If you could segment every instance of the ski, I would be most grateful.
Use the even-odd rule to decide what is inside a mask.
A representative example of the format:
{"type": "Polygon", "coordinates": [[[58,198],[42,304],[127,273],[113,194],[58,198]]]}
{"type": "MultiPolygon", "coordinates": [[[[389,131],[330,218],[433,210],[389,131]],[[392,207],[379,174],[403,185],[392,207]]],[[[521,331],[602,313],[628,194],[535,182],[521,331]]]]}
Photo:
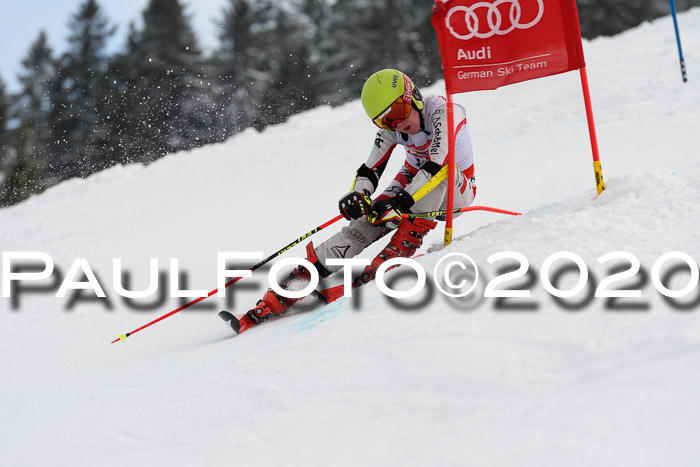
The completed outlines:
{"type": "Polygon", "coordinates": [[[221,319],[225,321],[229,326],[236,334],[236,335],[240,334],[240,321],[233,315],[225,310],[221,310],[218,315],[221,319]]]}
{"type": "MultiPolygon", "coordinates": [[[[322,305],[328,305],[343,297],[345,289],[344,283],[339,285],[333,286],[323,289],[316,289],[309,295],[314,297],[320,301],[322,305]]],[[[218,313],[222,320],[226,322],[233,331],[238,335],[250,328],[258,325],[256,324],[246,325],[244,322],[244,327],[241,331],[241,321],[228,311],[223,310],[218,313]]],[[[366,284],[374,280],[374,274],[367,277],[360,276],[356,277],[352,284],[351,288],[354,289],[366,284]]],[[[273,319],[277,319],[286,313],[281,314],[273,317],[273,319]]],[[[394,265],[388,269],[399,267],[399,265],[394,265]]],[[[422,254],[414,257],[416,258],[423,256],[422,254]]]]}
{"type": "MultiPolygon", "coordinates": [[[[286,311],[279,315],[273,315],[268,319],[256,324],[247,319],[243,323],[227,310],[221,310],[218,314],[221,319],[233,330],[236,335],[240,335],[242,332],[271,320],[275,320],[285,315],[286,311]]],[[[311,296],[315,297],[324,305],[330,303],[343,296],[343,286],[342,285],[325,290],[312,292],[311,296]]]]}

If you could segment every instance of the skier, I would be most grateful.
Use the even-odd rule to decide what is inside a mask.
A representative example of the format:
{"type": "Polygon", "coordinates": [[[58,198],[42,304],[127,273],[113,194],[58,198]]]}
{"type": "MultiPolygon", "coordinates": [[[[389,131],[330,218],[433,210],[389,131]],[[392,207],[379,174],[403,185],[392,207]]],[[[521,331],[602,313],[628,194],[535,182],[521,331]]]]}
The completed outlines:
{"type": "MultiPolygon", "coordinates": [[[[321,278],[327,277],[342,267],[325,265],[326,258],[352,258],[384,235],[394,232],[389,243],[353,282],[353,286],[359,286],[373,279],[378,268],[384,261],[396,257],[411,257],[421,245],[425,235],[438,224],[433,221],[419,218],[402,219],[403,213],[445,210],[447,203],[447,159],[448,151],[446,98],[435,95],[423,95],[406,74],[394,69],[385,69],[372,74],[363,85],[361,101],[365,111],[374,124],[379,127],[368,159],[358,170],[350,192],[342,196],[339,202],[340,213],[351,222],[315,249],[312,243],[307,244],[307,258],[316,268],[321,278]],[[374,193],[394,148],[397,144],[405,147],[406,161],[388,187],[374,201],[370,198],[374,193]]],[[[455,104],[454,117],[456,138],[455,147],[455,161],[458,169],[455,177],[454,208],[470,206],[476,194],[471,137],[467,126],[465,109],[455,104]]],[[[283,297],[269,289],[253,310],[248,311],[240,320],[240,332],[283,312],[299,300],[283,297]]],[[[293,270],[283,288],[293,289],[305,286],[311,279],[310,272],[301,265],[293,270]]]]}

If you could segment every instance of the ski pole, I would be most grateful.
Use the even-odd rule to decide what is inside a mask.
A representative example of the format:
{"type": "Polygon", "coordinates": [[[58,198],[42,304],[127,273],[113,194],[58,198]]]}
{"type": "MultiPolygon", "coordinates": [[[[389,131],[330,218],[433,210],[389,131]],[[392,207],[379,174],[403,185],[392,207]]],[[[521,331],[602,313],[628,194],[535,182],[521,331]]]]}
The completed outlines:
{"type": "MultiPolygon", "coordinates": [[[[251,273],[271,260],[287,251],[287,250],[301,242],[312,235],[329,226],[343,218],[342,214],[323,224],[300,237],[279,250],[255,265],[250,269],[251,273]]],[[[112,342],[124,341],[127,337],[152,325],[189,307],[205,299],[210,297],[218,292],[218,288],[211,291],[205,296],[199,297],[160,317],[128,333],[119,335],[119,337],[112,342]]],[[[227,288],[242,278],[240,277],[235,277],[226,283],[224,288],[227,288]]]]}
{"type": "Polygon", "coordinates": [[[685,62],[682,49],[680,36],[677,18],[675,2],[674,0],[670,0],[670,3],[675,32],[680,62],[680,64],[683,83],[688,81],[686,70],[685,62]]]}
{"type": "MultiPolygon", "coordinates": [[[[453,213],[457,213],[480,210],[481,211],[486,211],[510,215],[517,216],[521,215],[521,213],[510,211],[500,209],[491,207],[483,206],[470,206],[468,207],[453,209],[453,213]]],[[[447,211],[431,211],[431,212],[404,214],[401,216],[404,218],[425,218],[434,217],[447,214],[447,211]]]]}

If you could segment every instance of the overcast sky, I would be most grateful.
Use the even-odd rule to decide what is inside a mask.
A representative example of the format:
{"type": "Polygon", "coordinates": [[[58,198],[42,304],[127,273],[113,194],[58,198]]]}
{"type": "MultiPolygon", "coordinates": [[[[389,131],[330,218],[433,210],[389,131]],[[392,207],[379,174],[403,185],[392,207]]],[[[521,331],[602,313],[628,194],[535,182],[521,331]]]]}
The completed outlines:
{"type": "MultiPolygon", "coordinates": [[[[2,47],[0,54],[0,75],[10,91],[14,92],[19,90],[16,77],[21,67],[20,62],[26,55],[29,47],[36,39],[41,29],[45,30],[55,55],[65,52],[66,39],[69,33],[67,24],[83,0],[0,0],[0,43],[2,47]]],[[[193,28],[197,35],[200,47],[208,51],[218,43],[218,25],[214,22],[222,17],[221,11],[228,4],[228,0],[180,0],[186,7],[185,11],[191,16],[193,28]]],[[[97,0],[109,20],[118,26],[117,32],[109,41],[109,49],[113,51],[121,48],[124,44],[129,22],[133,20],[140,26],[142,13],[150,0],[97,0]]]]}

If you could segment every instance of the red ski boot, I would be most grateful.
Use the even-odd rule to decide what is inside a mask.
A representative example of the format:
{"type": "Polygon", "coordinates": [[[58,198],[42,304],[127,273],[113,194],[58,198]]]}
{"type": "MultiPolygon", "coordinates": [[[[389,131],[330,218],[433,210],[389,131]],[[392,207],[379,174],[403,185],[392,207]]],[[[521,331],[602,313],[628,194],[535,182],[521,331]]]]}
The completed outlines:
{"type": "Polygon", "coordinates": [[[438,223],[419,218],[411,219],[403,219],[400,224],[389,243],[362,272],[353,282],[353,287],[358,287],[367,283],[374,279],[377,270],[381,264],[390,259],[397,257],[409,257],[413,256],[422,243],[423,239],[428,232],[437,226],[438,223]]]}
{"type": "MultiPolygon", "coordinates": [[[[240,320],[240,333],[273,317],[278,316],[287,311],[290,307],[303,298],[290,298],[284,297],[278,294],[269,288],[261,300],[257,302],[256,307],[246,313],[240,320]]],[[[290,286],[300,289],[310,282],[311,278],[311,274],[307,268],[301,265],[292,271],[282,287],[288,290],[290,286]]],[[[315,252],[311,241],[306,247],[307,253],[307,260],[312,263],[317,270],[321,279],[329,276],[330,272],[322,265],[315,252]]]]}

